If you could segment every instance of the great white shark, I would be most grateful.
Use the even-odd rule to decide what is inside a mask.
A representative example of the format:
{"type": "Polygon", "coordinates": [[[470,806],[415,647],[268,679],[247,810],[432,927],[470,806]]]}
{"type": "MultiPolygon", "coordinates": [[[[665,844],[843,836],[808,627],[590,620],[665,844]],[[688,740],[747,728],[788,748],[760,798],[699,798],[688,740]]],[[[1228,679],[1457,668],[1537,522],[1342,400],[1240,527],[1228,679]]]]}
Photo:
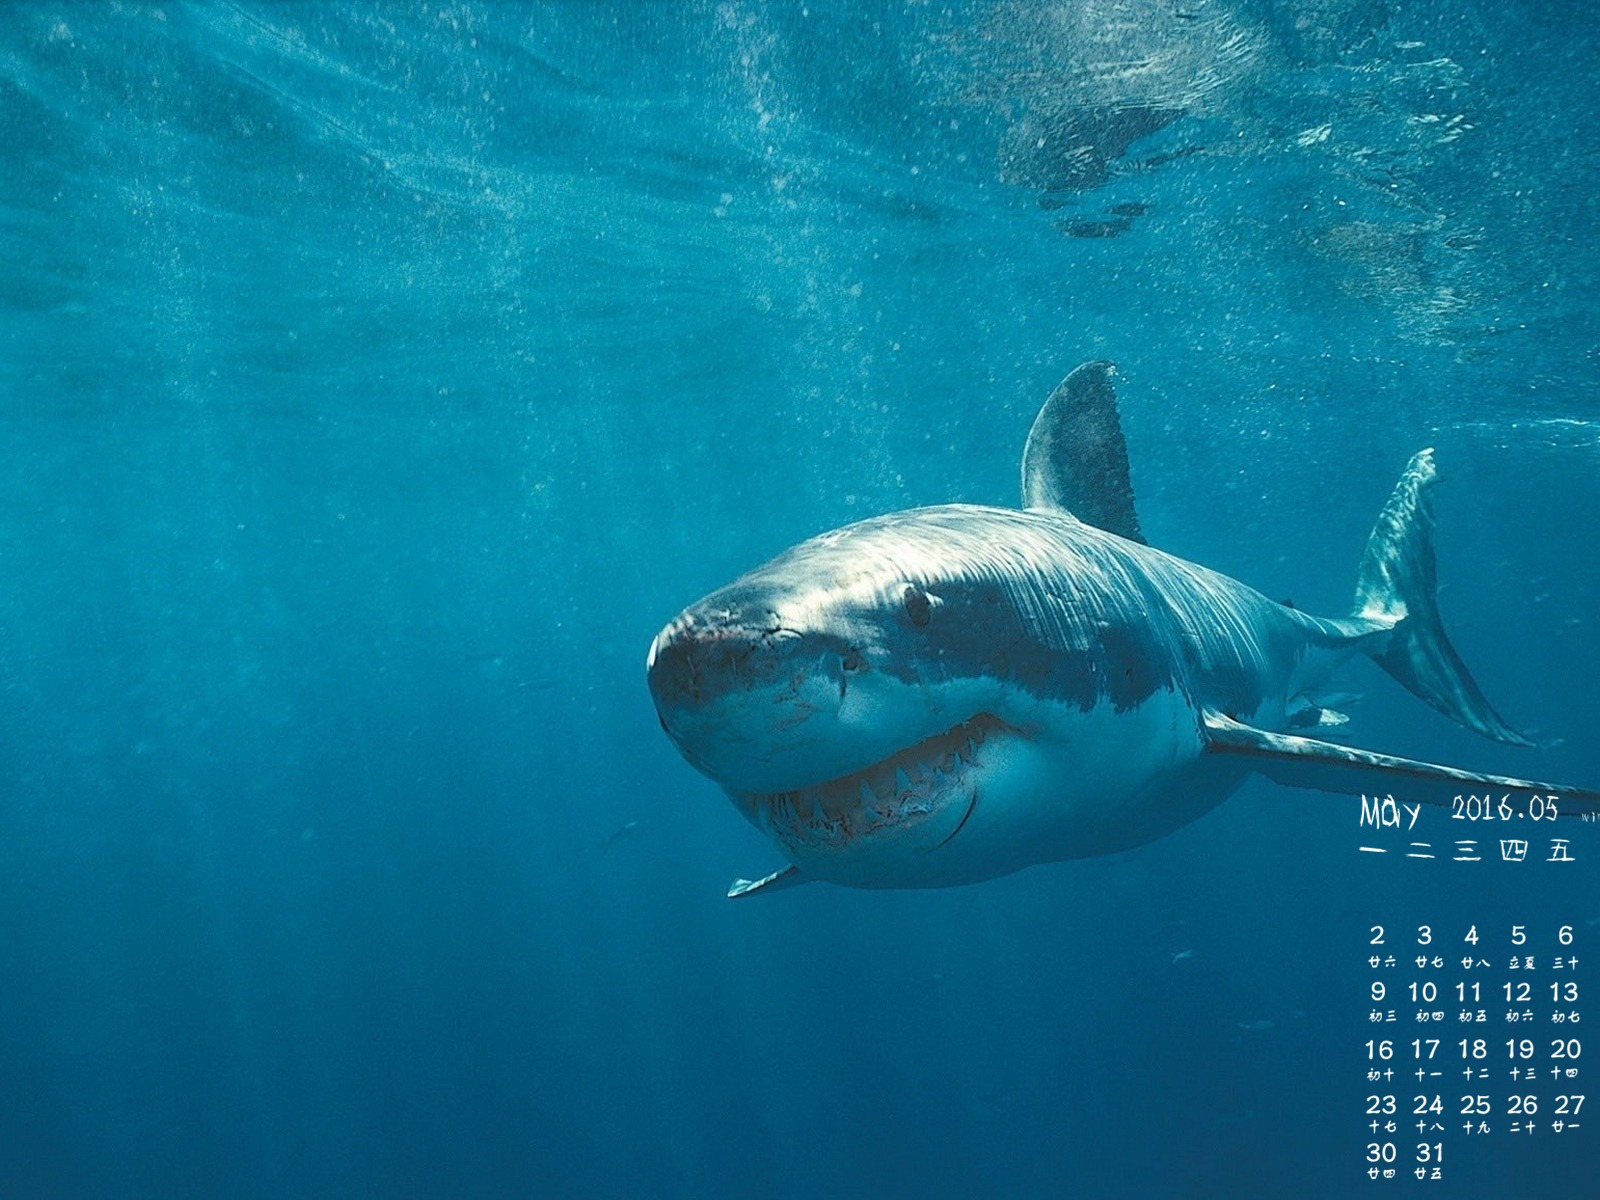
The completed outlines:
{"type": "Polygon", "coordinates": [[[657,635],[647,657],[648,682],[663,729],[691,764],[724,788],[740,812],[774,841],[789,865],[760,879],[736,881],[730,897],[816,880],[863,888],[936,888],[992,879],[1032,865],[1125,851],[1179,829],[1216,806],[1256,772],[1287,786],[1442,803],[1471,790],[1539,796],[1562,815],[1600,812],[1600,792],[1474,772],[1353,748],[1295,732],[1343,722],[1319,702],[1318,689],[1343,662],[1365,654],[1414,694],[1463,725],[1503,744],[1530,745],[1491,706],[1446,637],[1436,601],[1432,497],[1437,473],[1431,449],[1414,455],[1374,526],[1359,567],[1352,615],[1320,618],[1274,600],[1236,580],[1147,545],[1136,515],[1110,362],[1091,362],[1070,373],[1037,414],[1022,456],[1022,510],[954,504],[903,511],[862,521],[805,541],[685,609],[657,635]]]}

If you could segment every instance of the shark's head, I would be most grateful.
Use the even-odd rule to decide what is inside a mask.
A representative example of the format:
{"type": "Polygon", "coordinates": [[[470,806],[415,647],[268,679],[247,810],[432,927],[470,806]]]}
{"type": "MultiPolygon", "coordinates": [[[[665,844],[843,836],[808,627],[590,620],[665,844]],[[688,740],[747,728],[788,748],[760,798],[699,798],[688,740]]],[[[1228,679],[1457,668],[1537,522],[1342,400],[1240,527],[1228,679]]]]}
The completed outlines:
{"type": "MultiPolygon", "coordinates": [[[[979,787],[993,772],[1019,769],[1039,696],[1088,708],[1098,692],[1093,661],[1037,652],[1043,572],[997,553],[992,522],[1021,525],[1036,517],[949,506],[863,522],[803,543],[682,612],[657,636],[648,658],[649,683],[662,726],[690,763],[725,788],[749,818],[777,839],[791,859],[816,874],[852,873],[857,863],[876,880],[896,877],[887,859],[936,851],[959,836],[979,807],[979,787]]],[[[1009,555],[1025,554],[1027,542],[1011,536],[1009,555]]]]}

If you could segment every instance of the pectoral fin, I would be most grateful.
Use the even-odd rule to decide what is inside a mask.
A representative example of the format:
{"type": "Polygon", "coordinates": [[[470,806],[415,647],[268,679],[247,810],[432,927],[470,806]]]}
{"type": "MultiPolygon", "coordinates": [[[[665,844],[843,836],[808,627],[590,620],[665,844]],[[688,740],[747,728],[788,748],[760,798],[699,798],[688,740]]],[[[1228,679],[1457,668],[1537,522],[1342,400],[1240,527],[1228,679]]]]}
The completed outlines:
{"type": "Polygon", "coordinates": [[[1207,753],[1237,755],[1247,760],[1251,768],[1282,785],[1348,795],[1381,795],[1394,792],[1399,799],[1446,805],[1456,795],[1471,789],[1490,789],[1556,798],[1562,816],[1600,812],[1600,791],[1473,772],[1334,744],[1305,737],[1259,730],[1218,713],[1206,712],[1203,719],[1207,753]]]}
{"type": "Polygon", "coordinates": [[[754,881],[742,878],[735,881],[727,893],[728,899],[739,899],[757,892],[768,892],[784,889],[808,882],[794,865],[790,865],[754,881]]]}

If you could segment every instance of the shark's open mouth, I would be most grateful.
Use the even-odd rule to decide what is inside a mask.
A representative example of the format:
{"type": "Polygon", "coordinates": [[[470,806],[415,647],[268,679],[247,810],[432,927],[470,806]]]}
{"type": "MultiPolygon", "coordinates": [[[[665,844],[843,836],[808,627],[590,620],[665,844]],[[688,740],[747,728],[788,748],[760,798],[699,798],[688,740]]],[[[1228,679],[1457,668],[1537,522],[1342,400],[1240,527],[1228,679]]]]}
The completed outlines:
{"type": "Polygon", "coordinates": [[[926,849],[935,849],[951,840],[965,825],[977,801],[976,778],[986,740],[1011,728],[995,716],[982,712],[972,718],[856,772],[812,787],[775,793],[744,793],[741,798],[749,805],[758,824],[782,842],[797,848],[841,847],[865,836],[895,828],[909,828],[937,814],[954,813],[958,818],[949,832],[926,849]]]}

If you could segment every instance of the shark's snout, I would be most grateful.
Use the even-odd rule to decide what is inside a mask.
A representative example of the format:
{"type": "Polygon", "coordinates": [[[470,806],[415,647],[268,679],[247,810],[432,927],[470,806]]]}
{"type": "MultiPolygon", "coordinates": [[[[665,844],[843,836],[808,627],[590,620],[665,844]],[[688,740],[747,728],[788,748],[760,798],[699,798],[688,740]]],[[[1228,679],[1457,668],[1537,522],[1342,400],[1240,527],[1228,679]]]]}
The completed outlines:
{"type": "Polygon", "coordinates": [[[705,646],[692,624],[680,617],[662,630],[652,642],[647,659],[648,686],[659,711],[696,703],[701,695],[701,680],[704,672],[705,646]]]}
{"type": "Polygon", "coordinates": [[[748,621],[732,613],[704,613],[691,610],[679,616],[659,633],[651,647],[647,662],[649,688],[663,717],[673,710],[698,710],[725,699],[730,693],[754,689],[770,683],[781,674],[789,644],[799,636],[783,629],[776,619],[748,621]]]}
{"type": "Polygon", "coordinates": [[[852,681],[861,679],[866,662],[832,631],[800,628],[798,620],[785,621],[777,605],[730,604],[719,597],[686,610],[660,631],[647,657],[648,684],[663,729],[695,767],[725,786],[751,791],[777,791],[792,785],[815,782],[844,770],[820,744],[834,734],[852,681]]]}

